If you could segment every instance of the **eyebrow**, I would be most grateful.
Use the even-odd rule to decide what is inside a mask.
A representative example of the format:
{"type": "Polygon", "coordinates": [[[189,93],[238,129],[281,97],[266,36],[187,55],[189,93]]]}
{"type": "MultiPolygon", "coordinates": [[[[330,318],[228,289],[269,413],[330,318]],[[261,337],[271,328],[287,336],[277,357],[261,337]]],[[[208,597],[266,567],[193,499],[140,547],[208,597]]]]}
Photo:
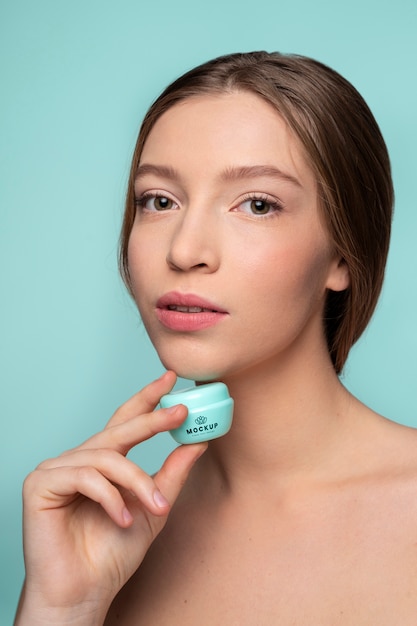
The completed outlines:
{"type": "Polygon", "coordinates": [[[231,181],[246,178],[267,177],[272,178],[276,178],[290,182],[300,187],[302,186],[299,180],[294,176],[283,171],[275,166],[267,165],[255,165],[253,166],[230,167],[225,169],[221,175],[221,179],[225,181],[231,181]]]}
{"type": "MultiPolygon", "coordinates": [[[[220,180],[225,182],[238,180],[248,178],[256,178],[263,177],[276,178],[290,182],[298,187],[302,187],[300,181],[294,176],[285,172],[274,166],[268,165],[255,165],[251,166],[228,167],[220,174],[220,180]]],[[[135,180],[138,180],[150,174],[156,175],[171,180],[180,180],[180,174],[173,168],[169,166],[149,164],[144,163],[138,166],[136,173],[135,180]]]]}
{"type": "Polygon", "coordinates": [[[153,174],[158,176],[172,180],[177,180],[180,178],[179,174],[175,169],[168,166],[160,165],[147,164],[143,164],[138,166],[135,177],[135,181],[149,174],[153,174]]]}

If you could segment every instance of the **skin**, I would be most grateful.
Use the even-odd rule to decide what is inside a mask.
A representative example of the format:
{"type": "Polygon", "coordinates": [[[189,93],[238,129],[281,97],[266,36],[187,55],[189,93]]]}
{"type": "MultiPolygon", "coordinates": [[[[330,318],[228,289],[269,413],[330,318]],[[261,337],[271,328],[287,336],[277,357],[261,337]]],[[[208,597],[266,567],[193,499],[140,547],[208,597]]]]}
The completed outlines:
{"type": "Polygon", "coordinates": [[[129,244],[129,265],[134,293],[143,321],[166,368],[197,381],[223,380],[235,401],[234,425],[227,435],[205,445],[178,447],[155,477],[149,477],[124,458],[129,448],[157,432],[171,428],[185,419],[186,409],[152,411],[161,397],[176,381],[172,371],[140,392],[117,412],[106,429],[76,449],[40,465],[25,484],[25,537],[27,579],[17,620],[17,626],[43,624],[167,625],[260,624],[344,626],[414,624],[417,611],[417,477],[415,432],[380,417],[351,396],[341,384],[330,363],[323,332],[323,307],[327,289],[344,290],[350,282],[346,265],[334,254],[320,216],[315,180],[298,142],[272,107],[250,93],[195,97],[171,108],[156,123],[145,144],[136,189],[139,207],[129,244]],[[172,291],[196,294],[213,302],[225,312],[217,324],[198,331],[178,332],[161,325],[157,310],[158,298],[172,291]],[[242,167],[277,167],[285,176],[258,170],[242,177],[242,167]],[[265,203],[252,204],[254,194],[265,203]]]}
{"type": "Polygon", "coordinates": [[[174,207],[168,211],[155,211],[155,200],[148,199],[145,208],[138,212],[129,243],[129,264],[134,295],[149,334],[164,364],[187,378],[203,380],[235,375],[269,360],[268,368],[286,352],[291,359],[295,341],[313,343],[318,350],[322,348],[322,310],[326,288],[344,289],[348,283],[347,269],[334,257],[318,213],[316,180],[301,153],[300,148],[283,121],[269,105],[249,94],[235,94],[231,96],[196,98],[172,109],[158,121],[144,147],[140,166],[173,166],[178,174],[173,178],[147,172],[136,181],[136,197],[151,193],[165,194],[174,207]],[[158,297],[171,290],[203,296],[227,311],[227,319],[210,331],[191,334],[166,332],[155,316],[155,307],[158,297]],[[259,166],[276,167],[284,175],[243,175],[224,179],[224,173],[259,166]],[[263,215],[251,212],[248,194],[283,206],[263,215]],[[218,359],[224,345],[229,345],[228,352],[218,359]],[[251,339],[245,343],[240,342],[243,335],[251,339]]]}

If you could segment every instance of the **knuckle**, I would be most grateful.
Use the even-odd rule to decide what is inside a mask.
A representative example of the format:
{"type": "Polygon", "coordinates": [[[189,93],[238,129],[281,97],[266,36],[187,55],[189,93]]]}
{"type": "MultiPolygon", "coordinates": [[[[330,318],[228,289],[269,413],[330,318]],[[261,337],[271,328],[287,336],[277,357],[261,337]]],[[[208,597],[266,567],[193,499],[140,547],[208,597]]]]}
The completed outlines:
{"type": "Polygon", "coordinates": [[[35,471],[38,470],[47,470],[53,468],[56,464],[56,458],[49,458],[44,460],[36,466],[35,471]]]}
{"type": "Polygon", "coordinates": [[[120,455],[117,451],[110,448],[97,448],[88,452],[91,454],[91,464],[95,467],[106,467],[116,462],[120,459],[120,455]]]}
{"type": "Polygon", "coordinates": [[[83,465],[73,468],[73,470],[77,479],[82,483],[86,483],[90,482],[95,479],[98,473],[97,469],[91,466],[87,465],[83,465]]]}
{"type": "Polygon", "coordinates": [[[25,477],[22,488],[23,496],[26,497],[32,493],[34,491],[38,476],[37,470],[34,470],[25,477]]]}

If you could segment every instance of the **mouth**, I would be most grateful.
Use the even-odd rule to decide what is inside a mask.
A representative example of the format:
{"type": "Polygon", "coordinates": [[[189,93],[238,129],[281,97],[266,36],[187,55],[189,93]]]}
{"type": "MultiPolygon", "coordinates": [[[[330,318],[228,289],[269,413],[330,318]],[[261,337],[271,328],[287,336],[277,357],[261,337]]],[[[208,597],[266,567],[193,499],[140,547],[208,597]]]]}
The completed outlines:
{"type": "Polygon", "coordinates": [[[199,296],[192,294],[184,294],[177,292],[170,292],[158,299],[156,306],[156,315],[162,325],[174,331],[187,332],[202,330],[218,323],[228,315],[227,311],[223,308],[199,296]]]}
{"type": "Polygon", "coordinates": [[[214,312],[219,312],[214,309],[207,308],[203,307],[194,306],[172,305],[168,305],[167,309],[169,310],[176,311],[183,313],[193,313],[214,312]]]}
{"type": "Polygon", "coordinates": [[[163,309],[175,311],[183,313],[213,313],[228,313],[225,309],[206,299],[194,294],[185,294],[178,292],[169,292],[159,298],[156,305],[158,309],[163,309]]]}

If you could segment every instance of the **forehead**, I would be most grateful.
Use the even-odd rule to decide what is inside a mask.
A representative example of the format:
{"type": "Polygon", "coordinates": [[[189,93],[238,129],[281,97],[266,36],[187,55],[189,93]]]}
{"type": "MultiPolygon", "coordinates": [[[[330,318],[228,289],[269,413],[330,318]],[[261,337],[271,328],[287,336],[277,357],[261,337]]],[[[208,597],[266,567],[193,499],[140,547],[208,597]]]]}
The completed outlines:
{"type": "Polygon", "coordinates": [[[211,171],[217,168],[224,170],[237,164],[249,166],[262,164],[280,168],[295,177],[314,178],[300,142],[281,115],[267,102],[257,95],[247,92],[233,92],[221,94],[194,96],[172,106],[158,119],[149,134],[142,152],[140,162],[173,165],[178,169],[182,166],[195,168],[198,166],[206,171],[211,171]]]}

